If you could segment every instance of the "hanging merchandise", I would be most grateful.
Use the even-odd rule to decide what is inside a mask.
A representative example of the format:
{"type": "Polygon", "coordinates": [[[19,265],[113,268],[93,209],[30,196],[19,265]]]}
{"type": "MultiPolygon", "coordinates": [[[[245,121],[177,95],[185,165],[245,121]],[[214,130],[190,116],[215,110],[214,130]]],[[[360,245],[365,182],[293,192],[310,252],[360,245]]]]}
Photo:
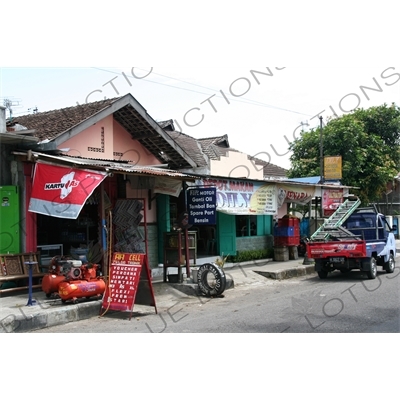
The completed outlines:
{"type": "Polygon", "coordinates": [[[144,208],[144,201],[134,199],[130,200],[118,200],[113,213],[113,223],[115,227],[115,251],[134,254],[135,253],[142,254],[146,253],[145,238],[145,234],[143,230],[140,226],[144,218],[143,210],[144,208]]]}

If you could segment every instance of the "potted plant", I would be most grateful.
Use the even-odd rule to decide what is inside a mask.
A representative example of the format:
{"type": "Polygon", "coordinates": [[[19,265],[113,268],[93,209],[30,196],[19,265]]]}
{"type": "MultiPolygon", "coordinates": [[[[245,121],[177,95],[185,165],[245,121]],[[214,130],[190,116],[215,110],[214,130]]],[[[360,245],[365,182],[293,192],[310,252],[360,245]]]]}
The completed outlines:
{"type": "Polygon", "coordinates": [[[229,254],[225,257],[224,257],[223,253],[222,256],[220,256],[216,259],[215,264],[219,266],[220,268],[224,268],[224,266],[229,256],[229,254]]]}

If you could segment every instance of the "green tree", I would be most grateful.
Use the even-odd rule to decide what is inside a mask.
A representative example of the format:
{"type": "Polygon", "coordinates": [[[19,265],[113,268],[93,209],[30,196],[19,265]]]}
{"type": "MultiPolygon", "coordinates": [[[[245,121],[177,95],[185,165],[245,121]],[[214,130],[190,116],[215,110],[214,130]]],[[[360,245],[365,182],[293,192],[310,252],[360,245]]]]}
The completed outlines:
{"type": "MultiPolygon", "coordinates": [[[[400,108],[394,105],[390,106],[385,105],[368,109],[358,109],[352,113],[329,121],[322,131],[324,156],[342,156],[343,162],[343,175],[342,184],[360,188],[354,191],[365,204],[379,200],[386,190],[387,184],[393,180],[400,170],[400,108]]],[[[304,133],[290,145],[292,166],[289,172],[289,177],[293,178],[297,177],[316,176],[320,175],[320,129],[316,128],[304,133]]]]}

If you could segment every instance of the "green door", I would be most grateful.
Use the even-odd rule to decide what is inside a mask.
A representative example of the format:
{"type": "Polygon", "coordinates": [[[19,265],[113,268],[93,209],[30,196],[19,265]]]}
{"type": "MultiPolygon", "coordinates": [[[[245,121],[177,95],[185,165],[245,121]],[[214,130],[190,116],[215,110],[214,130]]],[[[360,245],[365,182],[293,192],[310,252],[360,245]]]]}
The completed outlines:
{"type": "Polygon", "coordinates": [[[222,257],[222,253],[225,256],[230,255],[235,256],[237,252],[236,247],[236,221],[235,216],[217,212],[217,248],[219,253],[222,257]]]}
{"type": "Polygon", "coordinates": [[[19,191],[17,186],[0,186],[0,254],[17,254],[21,252],[20,237],[20,206],[19,191]]]}

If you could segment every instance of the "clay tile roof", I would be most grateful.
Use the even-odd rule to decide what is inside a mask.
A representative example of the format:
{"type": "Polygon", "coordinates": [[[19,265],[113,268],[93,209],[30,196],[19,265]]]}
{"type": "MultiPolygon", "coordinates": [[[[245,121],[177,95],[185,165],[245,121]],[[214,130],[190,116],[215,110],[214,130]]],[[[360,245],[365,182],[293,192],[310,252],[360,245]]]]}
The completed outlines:
{"type": "Polygon", "coordinates": [[[12,124],[8,121],[8,127],[15,123],[23,126],[30,130],[35,130],[35,136],[41,140],[52,140],[58,135],[68,130],[94,115],[98,112],[106,108],[119,98],[115,98],[96,102],[55,110],[22,116],[15,117],[12,122],[12,124]]]}
{"type": "Polygon", "coordinates": [[[223,136],[215,137],[200,139],[198,140],[204,152],[210,159],[215,160],[220,160],[221,156],[226,156],[228,151],[237,151],[237,150],[230,148],[227,134],[223,136]]]}
{"type": "Polygon", "coordinates": [[[286,178],[287,180],[287,175],[288,171],[287,170],[276,165],[270,163],[266,161],[249,156],[249,160],[250,159],[257,165],[263,166],[264,172],[264,179],[273,179],[271,180],[278,179],[282,179],[286,178]]]}
{"type": "Polygon", "coordinates": [[[288,172],[289,171],[285,169],[280,167],[273,164],[268,164],[264,169],[264,178],[283,178],[287,179],[288,172]]]}
{"type": "MultiPolygon", "coordinates": [[[[228,135],[223,135],[225,136],[200,139],[198,140],[205,154],[211,159],[215,160],[219,160],[222,156],[226,156],[227,151],[234,152],[238,152],[238,150],[234,149],[229,146],[228,135]]],[[[264,179],[273,179],[277,178],[279,179],[286,178],[288,171],[280,167],[263,160],[248,156],[249,159],[254,161],[256,165],[264,166],[264,179]]]]}
{"type": "Polygon", "coordinates": [[[188,154],[191,159],[195,161],[198,167],[207,167],[208,163],[207,159],[204,154],[200,145],[197,140],[183,133],[175,131],[167,131],[169,136],[188,154]]]}

